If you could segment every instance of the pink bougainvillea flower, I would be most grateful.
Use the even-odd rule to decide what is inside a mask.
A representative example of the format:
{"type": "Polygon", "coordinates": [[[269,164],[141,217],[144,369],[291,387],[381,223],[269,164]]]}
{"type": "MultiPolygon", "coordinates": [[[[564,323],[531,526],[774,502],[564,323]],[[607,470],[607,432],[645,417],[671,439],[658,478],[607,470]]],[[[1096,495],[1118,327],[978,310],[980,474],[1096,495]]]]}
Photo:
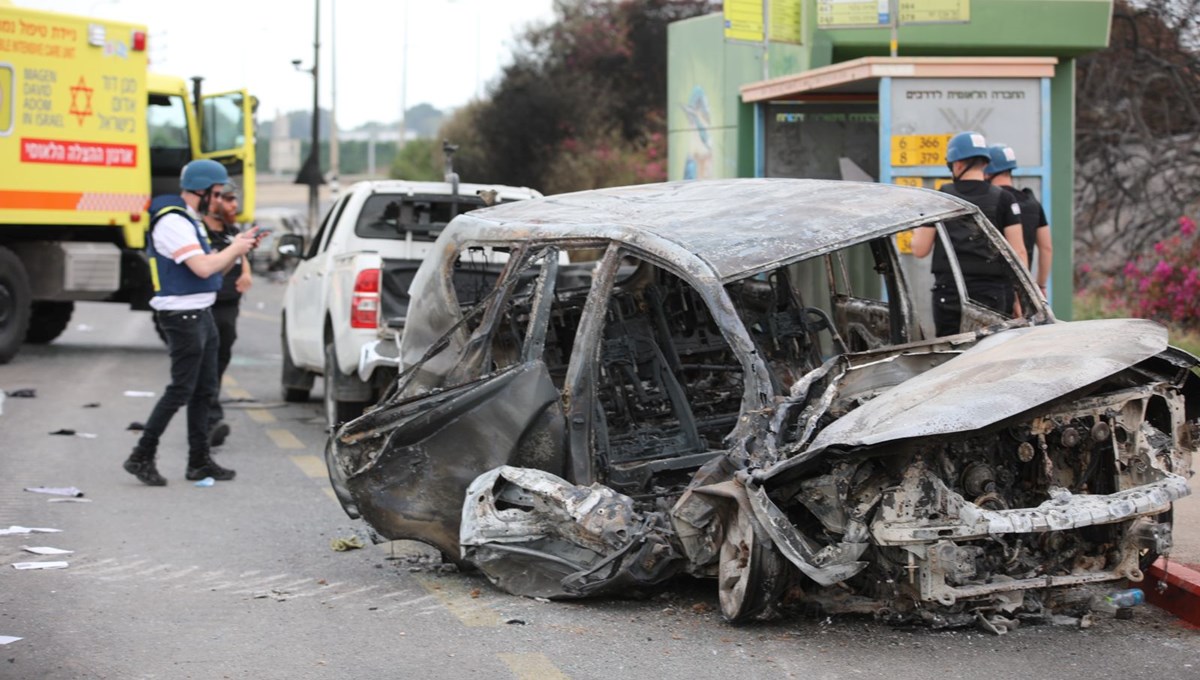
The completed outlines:
{"type": "Polygon", "coordinates": [[[1187,215],[1180,217],[1179,222],[1180,226],[1180,230],[1183,236],[1192,236],[1196,231],[1196,223],[1189,217],[1187,215]]]}

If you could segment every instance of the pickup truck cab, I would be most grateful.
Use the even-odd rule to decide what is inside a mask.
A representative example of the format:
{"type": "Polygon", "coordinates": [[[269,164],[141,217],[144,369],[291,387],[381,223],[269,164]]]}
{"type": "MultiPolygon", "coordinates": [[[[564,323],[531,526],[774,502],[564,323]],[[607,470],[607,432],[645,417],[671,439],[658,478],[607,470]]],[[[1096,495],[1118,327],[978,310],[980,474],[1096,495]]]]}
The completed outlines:
{"type": "MultiPolygon", "coordinates": [[[[539,192],[527,188],[447,182],[387,180],[355,183],[329,210],[311,241],[293,233],[280,237],[279,252],[301,258],[288,282],[284,297],[281,323],[283,364],[281,387],[285,401],[307,401],[316,375],[324,378],[326,420],[331,427],[360,415],[365,407],[375,401],[395,375],[394,368],[385,366],[379,371],[358,371],[363,347],[403,324],[403,309],[383,309],[380,289],[396,289],[387,300],[406,299],[407,282],[431,248],[442,229],[454,216],[486,205],[539,197],[539,192]]],[[[507,260],[507,253],[476,252],[478,264],[491,268],[507,260]]]]}

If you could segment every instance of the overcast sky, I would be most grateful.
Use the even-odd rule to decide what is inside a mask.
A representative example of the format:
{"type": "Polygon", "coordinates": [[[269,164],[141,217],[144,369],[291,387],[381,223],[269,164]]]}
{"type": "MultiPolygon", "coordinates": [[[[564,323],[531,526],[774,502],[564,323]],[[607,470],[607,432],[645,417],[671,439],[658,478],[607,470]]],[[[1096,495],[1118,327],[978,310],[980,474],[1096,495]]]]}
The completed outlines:
{"type": "MultiPolygon", "coordinates": [[[[348,129],[369,121],[392,122],[400,117],[402,81],[407,72],[407,107],[424,102],[444,110],[467,104],[508,62],[518,34],[529,24],[551,21],[553,0],[321,0],[320,102],[323,109],[330,106],[331,45],[336,45],[337,117],[340,128],[348,129]],[[409,68],[404,69],[405,13],[411,26],[407,33],[409,68]],[[331,30],[331,10],[336,10],[336,37],[331,30]]],[[[277,112],[312,108],[312,77],[294,70],[291,61],[298,58],[305,69],[312,65],[314,0],[206,0],[199,2],[175,0],[14,0],[23,7],[139,23],[149,26],[151,70],[180,77],[205,76],[204,89],[210,92],[246,87],[260,98],[259,120],[272,120],[277,112]]]]}

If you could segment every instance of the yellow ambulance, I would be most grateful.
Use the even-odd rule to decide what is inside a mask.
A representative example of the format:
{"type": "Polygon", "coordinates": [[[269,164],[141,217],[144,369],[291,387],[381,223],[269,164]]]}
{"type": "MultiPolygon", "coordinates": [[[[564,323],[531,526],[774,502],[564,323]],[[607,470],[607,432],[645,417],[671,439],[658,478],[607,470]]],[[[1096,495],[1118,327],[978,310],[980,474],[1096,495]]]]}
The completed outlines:
{"type": "Polygon", "coordinates": [[[254,98],[244,91],[200,95],[198,78],[192,82],[148,73],[148,34],[146,26],[19,8],[0,0],[0,364],[11,360],[23,342],[49,343],[67,327],[76,300],[114,301],[147,310],[152,290],[143,248],[148,222],[147,208],[152,195],[178,193],[181,168],[194,158],[212,158],[224,164],[243,192],[241,221],[251,221],[254,202],[254,98]]]}

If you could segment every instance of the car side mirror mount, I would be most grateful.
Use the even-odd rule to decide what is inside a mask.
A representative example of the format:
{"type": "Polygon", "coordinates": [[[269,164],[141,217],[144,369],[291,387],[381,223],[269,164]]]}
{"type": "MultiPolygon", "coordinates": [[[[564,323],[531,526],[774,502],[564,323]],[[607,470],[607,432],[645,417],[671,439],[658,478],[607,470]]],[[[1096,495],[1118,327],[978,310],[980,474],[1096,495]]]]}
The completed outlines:
{"type": "Polygon", "coordinates": [[[304,250],[304,236],[297,234],[283,234],[278,240],[276,249],[279,255],[284,258],[300,258],[304,250]]]}

